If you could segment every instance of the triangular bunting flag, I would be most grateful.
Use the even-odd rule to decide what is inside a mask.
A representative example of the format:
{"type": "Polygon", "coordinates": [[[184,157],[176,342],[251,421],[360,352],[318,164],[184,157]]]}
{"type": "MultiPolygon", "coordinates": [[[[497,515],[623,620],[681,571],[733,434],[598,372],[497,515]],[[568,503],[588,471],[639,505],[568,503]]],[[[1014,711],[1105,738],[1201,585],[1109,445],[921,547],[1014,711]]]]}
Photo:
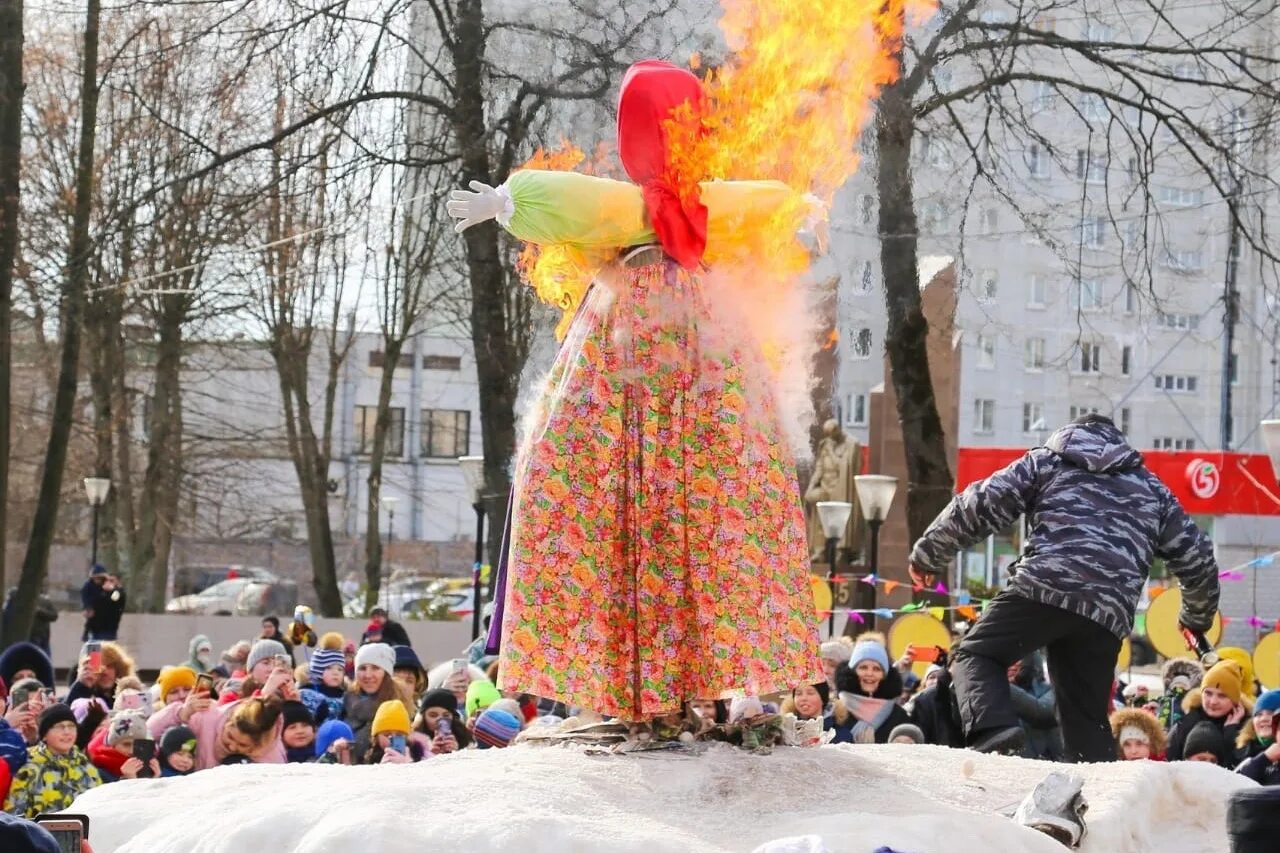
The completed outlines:
{"type": "Polygon", "coordinates": [[[971,599],[970,594],[966,591],[959,591],[956,596],[957,603],[961,605],[968,605],[971,599]]]}
{"type": "Polygon", "coordinates": [[[957,614],[971,621],[977,621],[977,612],[973,607],[966,605],[961,605],[956,608],[957,614]]]}
{"type": "Polygon", "coordinates": [[[861,612],[857,611],[849,611],[849,618],[855,622],[859,624],[865,624],[865,620],[861,612]]]}
{"type": "Polygon", "coordinates": [[[886,580],[884,583],[884,589],[886,594],[892,594],[901,584],[900,582],[892,580],[886,580]]]}
{"type": "Polygon", "coordinates": [[[943,583],[939,581],[935,587],[934,592],[945,595],[949,593],[946,587],[943,583]]]}
{"type": "Polygon", "coordinates": [[[931,616],[939,621],[943,621],[945,617],[946,609],[942,607],[931,607],[927,609],[931,616]]]}
{"type": "Polygon", "coordinates": [[[876,616],[881,618],[892,619],[895,612],[888,608],[877,608],[874,612],[876,616]]]}
{"type": "Polygon", "coordinates": [[[916,601],[900,607],[900,612],[911,612],[919,610],[925,605],[916,601]]]}
{"type": "Polygon", "coordinates": [[[866,583],[873,586],[877,583],[878,579],[876,575],[874,574],[869,574],[863,578],[862,577],[862,582],[866,583]]]}

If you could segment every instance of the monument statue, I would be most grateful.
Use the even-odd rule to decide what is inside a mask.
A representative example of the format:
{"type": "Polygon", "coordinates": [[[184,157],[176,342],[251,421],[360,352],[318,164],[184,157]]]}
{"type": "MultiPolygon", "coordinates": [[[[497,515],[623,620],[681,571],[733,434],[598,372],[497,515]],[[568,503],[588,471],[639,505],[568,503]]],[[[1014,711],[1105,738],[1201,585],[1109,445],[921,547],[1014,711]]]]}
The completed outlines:
{"type": "Polygon", "coordinates": [[[855,556],[861,550],[861,532],[863,523],[856,493],[854,477],[861,473],[862,449],[859,443],[844,433],[835,419],[828,419],[823,426],[823,438],[819,443],[815,456],[813,474],[804,495],[807,541],[812,561],[824,561],[826,541],[816,504],[821,501],[846,501],[855,505],[844,534],[837,547],[846,549],[855,556]]]}

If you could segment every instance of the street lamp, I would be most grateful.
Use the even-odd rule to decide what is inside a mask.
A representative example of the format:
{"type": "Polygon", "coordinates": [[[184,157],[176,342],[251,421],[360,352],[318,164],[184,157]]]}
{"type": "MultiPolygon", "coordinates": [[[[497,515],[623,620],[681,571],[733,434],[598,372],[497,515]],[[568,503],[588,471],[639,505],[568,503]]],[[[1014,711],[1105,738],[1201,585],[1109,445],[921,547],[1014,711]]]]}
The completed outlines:
{"type": "Polygon", "coordinates": [[[99,510],[107,499],[110,490],[111,482],[108,478],[90,477],[83,480],[84,487],[89,501],[93,509],[92,524],[92,546],[91,567],[97,564],[99,527],[99,510]]]}
{"type": "Polygon", "coordinates": [[[389,519],[387,543],[386,556],[383,561],[384,565],[382,572],[384,576],[386,575],[385,564],[390,561],[390,554],[391,546],[394,540],[394,511],[399,499],[398,497],[388,495],[380,498],[381,505],[388,513],[389,519]]]}
{"type": "MultiPolygon", "coordinates": [[[[898,486],[897,478],[884,475],[855,475],[854,480],[862,514],[868,525],[870,536],[870,547],[869,570],[872,575],[878,575],[879,530],[886,519],[898,486]]],[[[873,586],[873,606],[876,591],[873,586]]]]}
{"type": "Polygon", "coordinates": [[[459,466],[472,496],[472,505],[476,518],[476,530],[473,569],[473,594],[472,639],[479,637],[482,605],[481,586],[481,577],[484,549],[484,522],[485,510],[482,498],[484,483],[484,456],[464,456],[458,458],[459,466]]]}
{"type": "Polygon", "coordinates": [[[1275,476],[1280,479],[1280,420],[1262,420],[1260,426],[1263,441],[1275,476]]]}
{"type": "Polygon", "coordinates": [[[828,581],[831,591],[831,610],[829,614],[829,636],[834,638],[835,624],[836,586],[835,580],[837,553],[837,544],[844,535],[853,507],[853,503],[841,501],[818,501],[816,506],[826,541],[826,556],[829,568],[828,581]]]}

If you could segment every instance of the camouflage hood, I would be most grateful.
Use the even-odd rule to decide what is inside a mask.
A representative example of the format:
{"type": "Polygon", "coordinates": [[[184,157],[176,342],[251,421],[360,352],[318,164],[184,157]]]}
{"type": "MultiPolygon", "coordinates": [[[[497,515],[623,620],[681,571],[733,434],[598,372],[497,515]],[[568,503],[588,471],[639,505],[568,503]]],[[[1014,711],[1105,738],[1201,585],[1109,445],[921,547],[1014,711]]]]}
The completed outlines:
{"type": "Polygon", "coordinates": [[[1096,422],[1085,424],[1070,424],[1059,429],[1048,440],[1046,447],[1055,452],[1072,465],[1094,473],[1118,473],[1139,467],[1142,463],[1141,454],[1130,446],[1119,429],[1108,423],[1096,422]]]}

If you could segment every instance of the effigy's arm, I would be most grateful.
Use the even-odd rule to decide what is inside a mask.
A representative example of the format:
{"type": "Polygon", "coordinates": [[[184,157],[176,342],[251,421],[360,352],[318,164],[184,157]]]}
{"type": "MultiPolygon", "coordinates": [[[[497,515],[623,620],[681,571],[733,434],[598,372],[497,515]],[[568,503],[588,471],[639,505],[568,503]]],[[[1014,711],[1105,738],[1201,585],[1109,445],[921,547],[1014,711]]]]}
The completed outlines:
{"type": "MultiPolygon", "coordinates": [[[[625,247],[657,242],[657,237],[648,220],[641,190],[636,184],[571,172],[543,170],[522,170],[512,173],[504,185],[495,189],[473,181],[472,192],[454,191],[448,212],[460,221],[458,231],[491,217],[520,240],[541,245],[571,245],[583,248],[625,247]]],[[[700,183],[700,199],[708,209],[708,244],[712,247],[738,242],[761,230],[782,227],[795,231],[811,208],[801,195],[779,181],[707,181],[700,183]]]]}

